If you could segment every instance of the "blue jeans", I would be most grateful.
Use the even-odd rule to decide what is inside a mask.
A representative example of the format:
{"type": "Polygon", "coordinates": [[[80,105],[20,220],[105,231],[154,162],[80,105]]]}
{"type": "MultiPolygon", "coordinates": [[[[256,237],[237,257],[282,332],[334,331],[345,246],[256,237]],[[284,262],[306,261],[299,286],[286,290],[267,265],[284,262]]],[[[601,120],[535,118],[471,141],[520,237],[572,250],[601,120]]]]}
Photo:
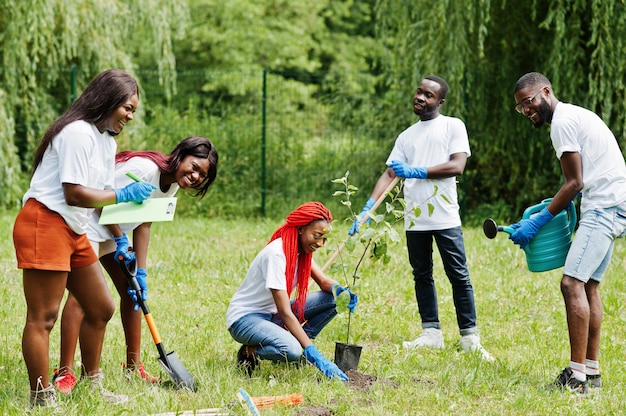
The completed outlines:
{"type": "Polygon", "coordinates": [[[406,231],[408,254],[414,277],[416,298],[422,322],[422,328],[441,328],[438,312],[437,294],[433,274],[433,237],[436,243],[441,256],[445,272],[452,286],[453,298],[456,311],[457,321],[461,335],[468,335],[476,332],[476,317],[473,288],[470,281],[461,227],[455,227],[450,229],[429,231],[406,231]]]}
{"type": "MultiPolygon", "coordinates": [[[[302,347],[296,338],[283,327],[283,323],[278,314],[260,313],[254,313],[243,316],[231,325],[228,329],[234,340],[245,345],[256,347],[257,356],[261,359],[284,362],[291,362],[298,361],[302,354],[302,347]]],[[[321,331],[337,314],[335,301],[333,295],[322,291],[309,292],[306,301],[304,315],[305,322],[302,327],[310,339],[314,339],[321,331]]],[[[293,300],[291,304],[293,309],[293,300]]]]}
{"type": "Polygon", "coordinates": [[[568,253],[564,267],[564,274],[586,283],[591,279],[600,282],[610,263],[615,239],[623,237],[626,232],[626,202],[618,206],[601,209],[594,209],[586,211],[582,214],[574,239],[568,253]]]}

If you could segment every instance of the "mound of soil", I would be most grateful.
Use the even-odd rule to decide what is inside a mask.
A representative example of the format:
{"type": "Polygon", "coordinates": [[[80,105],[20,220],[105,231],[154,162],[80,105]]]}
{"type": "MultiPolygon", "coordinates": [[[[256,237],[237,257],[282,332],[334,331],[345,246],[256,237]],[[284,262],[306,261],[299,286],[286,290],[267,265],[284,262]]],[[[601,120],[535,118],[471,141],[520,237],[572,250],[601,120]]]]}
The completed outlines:
{"type": "Polygon", "coordinates": [[[309,406],[298,410],[296,414],[298,416],[333,416],[334,412],[330,409],[323,406],[309,406]]]}
{"type": "Polygon", "coordinates": [[[356,370],[349,370],[346,374],[349,378],[348,385],[355,390],[362,391],[368,391],[376,382],[380,382],[393,388],[397,388],[399,386],[395,381],[383,379],[379,380],[378,377],[359,372],[356,370]]]}

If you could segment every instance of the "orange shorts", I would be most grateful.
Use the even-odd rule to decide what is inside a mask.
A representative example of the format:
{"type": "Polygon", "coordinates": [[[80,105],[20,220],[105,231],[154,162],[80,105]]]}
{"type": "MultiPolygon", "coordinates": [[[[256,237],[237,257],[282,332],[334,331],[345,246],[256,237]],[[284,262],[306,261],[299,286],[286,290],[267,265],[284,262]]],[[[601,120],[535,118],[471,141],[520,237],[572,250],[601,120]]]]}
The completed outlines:
{"type": "Polygon", "coordinates": [[[59,271],[70,271],[75,268],[85,267],[99,261],[85,233],[79,236],[67,225],[61,215],[49,209],[37,200],[30,198],[16,216],[13,232],[13,237],[19,269],[29,269],[59,271]]]}

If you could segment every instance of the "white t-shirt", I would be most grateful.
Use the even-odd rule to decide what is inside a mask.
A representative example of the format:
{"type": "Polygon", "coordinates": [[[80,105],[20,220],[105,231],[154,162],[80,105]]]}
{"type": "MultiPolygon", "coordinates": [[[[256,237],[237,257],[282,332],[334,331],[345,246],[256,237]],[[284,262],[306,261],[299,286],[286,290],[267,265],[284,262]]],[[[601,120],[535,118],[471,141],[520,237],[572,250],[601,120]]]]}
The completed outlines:
{"type": "Polygon", "coordinates": [[[581,213],[590,209],[612,207],[626,201],[626,165],[620,149],[614,135],[601,118],[591,111],[575,105],[558,102],[555,108],[551,125],[550,137],[557,156],[559,160],[564,152],[577,152],[581,155],[582,161],[583,186],[581,204],[581,213]]]}
{"type": "MultiPolygon", "coordinates": [[[[128,161],[116,164],[115,168],[114,187],[121,188],[133,182],[134,181],[125,174],[131,172],[146,182],[150,182],[157,187],[151,194],[150,199],[171,197],[175,195],[179,188],[178,183],[172,183],[166,192],[162,192],[159,185],[161,176],[161,173],[157,165],[150,159],[143,157],[133,157],[128,161]]],[[[96,242],[101,242],[112,239],[112,236],[108,229],[103,225],[98,224],[99,218],[98,212],[94,211],[90,217],[87,232],[89,239],[96,242]]],[[[120,229],[127,234],[139,226],[142,223],[125,223],[119,225],[120,229]]]]}
{"type": "MultiPolygon", "coordinates": [[[[227,329],[240,318],[251,313],[262,313],[273,314],[277,313],[277,308],[272,295],[271,289],[287,291],[286,274],[286,259],[283,250],[282,239],[278,238],[264,247],[254,259],[243,282],[231,299],[226,315],[227,329]]],[[[294,287],[297,274],[297,265],[294,277],[294,287]]]]}
{"type": "MultiPolygon", "coordinates": [[[[425,121],[419,121],[408,128],[397,137],[395,144],[386,162],[388,165],[393,160],[400,160],[412,167],[429,167],[441,164],[449,161],[452,154],[459,153],[466,153],[468,157],[471,155],[467,131],[465,125],[460,119],[447,116],[440,115],[433,119],[425,121]]],[[[407,215],[405,215],[405,229],[410,230],[425,231],[447,229],[461,225],[455,177],[440,179],[406,179],[404,185],[404,198],[407,205],[407,215]],[[413,213],[413,208],[418,206],[422,210],[418,218],[413,213]],[[434,208],[432,216],[429,216],[428,204],[432,204],[434,208]],[[436,186],[438,190],[437,196],[432,197],[436,186]],[[446,198],[442,197],[444,193],[446,198]]]]}
{"type": "Polygon", "coordinates": [[[61,183],[67,183],[80,185],[101,190],[112,188],[113,181],[114,161],[117,146],[114,139],[108,132],[100,133],[95,125],[82,121],[76,121],[67,125],[53,140],[51,144],[45,151],[40,165],[36,168],[28,189],[23,197],[23,203],[32,198],[37,200],[51,210],[56,212],[62,216],[69,227],[78,234],[85,234],[92,209],[67,205],[61,183]]]}

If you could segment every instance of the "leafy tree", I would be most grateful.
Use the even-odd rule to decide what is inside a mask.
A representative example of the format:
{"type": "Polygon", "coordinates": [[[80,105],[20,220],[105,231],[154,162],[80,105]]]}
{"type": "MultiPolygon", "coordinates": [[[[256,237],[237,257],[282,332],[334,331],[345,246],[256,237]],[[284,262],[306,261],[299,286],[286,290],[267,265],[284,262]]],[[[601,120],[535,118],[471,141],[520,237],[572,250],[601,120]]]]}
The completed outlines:
{"type": "MultiPolygon", "coordinates": [[[[150,56],[157,64],[157,74],[168,74],[175,62],[171,44],[174,37],[181,34],[186,18],[187,2],[183,0],[140,0],[131,2],[84,0],[69,2],[62,0],[0,0],[0,94],[0,115],[0,139],[4,147],[0,160],[6,174],[0,175],[0,191],[3,195],[2,206],[16,204],[24,190],[23,176],[14,173],[32,170],[32,153],[48,124],[68,107],[71,101],[71,65],[78,67],[76,83],[79,89],[98,73],[107,68],[118,67],[134,72],[135,66],[133,60],[135,55],[150,56]]],[[[167,88],[171,88],[173,79],[162,76],[160,80],[167,88]]]]}
{"type": "Polygon", "coordinates": [[[561,180],[560,168],[547,138],[547,131],[532,129],[528,121],[514,112],[513,88],[518,78],[529,70],[543,72],[550,78],[557,96],[562,100],[589,108],[602,116],[624,147],[626,116],[625,84],[626,78],[626,46],[622,35],[626,22],[626,9],[623,1],[582,0],[513,2],[504,0],[442,1],[434,3],[421,0],[379,0],[378,5],[377,24],[378,34],[387,47],[385,74],[391,96],[411,94],[417,80],[430,73],[437,73],[448,81],[451,89],[444,112],[464,119],[468,126],[473,153],[461,183],[465,204],[480,214],[481,206],[502,218],[517,217],[523,208],[555,193],[561,180]]]}

